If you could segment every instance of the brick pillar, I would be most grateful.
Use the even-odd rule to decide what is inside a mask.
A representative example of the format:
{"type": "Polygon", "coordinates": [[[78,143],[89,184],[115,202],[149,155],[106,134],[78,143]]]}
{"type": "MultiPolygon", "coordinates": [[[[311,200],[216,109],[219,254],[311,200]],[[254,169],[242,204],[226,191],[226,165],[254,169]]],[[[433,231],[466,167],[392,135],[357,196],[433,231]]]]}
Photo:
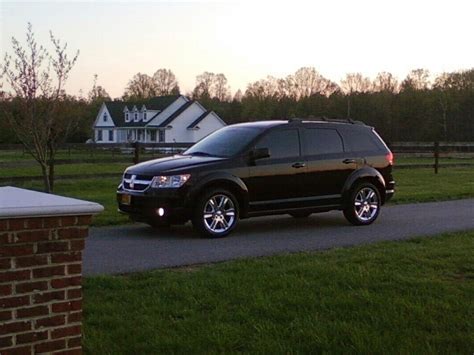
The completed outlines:
{"type": "MultiPolygon", "coordinates": [[[[39,203],[40,207],[37,214],[30,211],[31,216],[24,215],[17,217],[12,212],[13,208],[9,208],[7,215],[2,216],[2,188],[0,188],[0,349],[1,354],[55,352],[73,354],[81,354],[82,308],[82,254],[92,214],[103,209],[98,204],[84,203],[87,208],[79,207],[78,200],[63,198],[58,199],[64,204],[73,202],[78,214],[72,214],[74,208],[68,207],[58,208],[56,198],[53,214],[44,203],[39,203]]],[[[47,194],[32,192],[36,197],[47,194]]],[[[50,199],[51,195],[46,195],[46,200],[50,199]]],[[[19,192],[15,189],[8,192],[19,192]]]]}

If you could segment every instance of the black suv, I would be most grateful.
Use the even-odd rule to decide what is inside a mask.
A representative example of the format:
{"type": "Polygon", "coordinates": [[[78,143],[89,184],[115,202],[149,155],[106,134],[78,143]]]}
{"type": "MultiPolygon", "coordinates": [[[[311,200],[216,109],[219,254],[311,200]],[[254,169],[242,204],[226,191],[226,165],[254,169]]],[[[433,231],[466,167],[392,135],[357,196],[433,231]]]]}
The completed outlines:
{"type": "Polygon", "coordinates": [[[127,168],[117,192],[119,210],[130,215],[133,220],[147,223],[153,226],[164,226],[192,221],[194,227],[201,235],[211,237],[222,237],[230,233],[236,226],[239,219],[265,215],[288,214],[296,218],[304,218],[313,213],[334,210],[342,210],[346,218],[354,225],[366,225],[374,222],[380,211],[380,207],[392,197],[395,183],[391,175],[393,155],[373,128],[352,120],[324,120],[313,121],[267,121],[238,124],[225,127],[209,135],[181,154],[138,164],[127,168]]]}

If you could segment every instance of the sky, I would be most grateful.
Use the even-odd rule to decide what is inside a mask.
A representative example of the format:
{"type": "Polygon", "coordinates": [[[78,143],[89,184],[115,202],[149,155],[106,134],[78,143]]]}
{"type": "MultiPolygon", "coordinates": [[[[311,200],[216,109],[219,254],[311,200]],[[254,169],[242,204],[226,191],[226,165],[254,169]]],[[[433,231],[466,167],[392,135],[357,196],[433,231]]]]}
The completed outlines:
{"type": "Polygon", "coordinates": [[[400,0],[394,1],[370,0],[278,1],[190,2],[74,1],[32,2],[0,0],[0,64],[5,52],[11,52],[11,36],[24,42],[27,23],[31,22],[38,41],[48,47],[50,30],[60,39],[67,42],[70,53],[80,49],[79,59],[70,76],[67,87],[69,94],[87,93],[91,89],[94,74],[98,74],[98,84],[102,85],[112,97],[120,97],[132,76],[139,72],[151,75],[159,68],[170,68],[176,75],[183,93],[190,92],[195,84],[195,77],[205,71],[225,74],[234,93],[238,89],[245,91],[247,84],[267,76],[284,77],[304,66],[313,66],[325,77],[338,82],[349,72],[360,72],[373,79],[379,71],[389,71],[402,80],[411,69],[425,68],[434,74],[474,67],[474,19],[474,2],[457,0],[443,1],[400,0]]]}

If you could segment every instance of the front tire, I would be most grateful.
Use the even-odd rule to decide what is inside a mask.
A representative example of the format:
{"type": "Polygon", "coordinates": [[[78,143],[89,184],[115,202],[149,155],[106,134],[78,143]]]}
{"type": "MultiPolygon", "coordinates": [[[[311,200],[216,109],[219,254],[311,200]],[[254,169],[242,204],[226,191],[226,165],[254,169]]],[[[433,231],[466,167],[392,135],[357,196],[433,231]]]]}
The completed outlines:
{"type": "Polygon", "coordinates": [[[220,238],[227,235],[236,227],[239,216],[239,207],[238,202],[234,195],[229,191],[225,189],[213,189],[205,192],[199,199],[195,207],[192,221],[194,229],[203,237],[212,238],[220,238]]]}
{"type": "Polygon", "coordinates": [[[348,221],[354,225],[368,225],[374,222],[377,218],[380,211],[381,201],[380,194],[376,186],[368,182],[362,182],[355,185],[351,191],[346,207],[343,211],[344,215],[348,221]]]}

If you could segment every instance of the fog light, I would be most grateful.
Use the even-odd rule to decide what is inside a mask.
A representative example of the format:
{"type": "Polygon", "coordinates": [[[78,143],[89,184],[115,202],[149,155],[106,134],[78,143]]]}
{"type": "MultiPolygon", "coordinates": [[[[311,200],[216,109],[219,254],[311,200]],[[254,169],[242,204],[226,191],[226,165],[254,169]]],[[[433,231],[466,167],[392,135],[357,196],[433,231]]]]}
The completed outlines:
{"type": "Polygon", "coordinates": [[[164,210],[163,208],[159,208],[158,207],[157,212],[160,217],[164,216],[165,211],[164,210]]]}

